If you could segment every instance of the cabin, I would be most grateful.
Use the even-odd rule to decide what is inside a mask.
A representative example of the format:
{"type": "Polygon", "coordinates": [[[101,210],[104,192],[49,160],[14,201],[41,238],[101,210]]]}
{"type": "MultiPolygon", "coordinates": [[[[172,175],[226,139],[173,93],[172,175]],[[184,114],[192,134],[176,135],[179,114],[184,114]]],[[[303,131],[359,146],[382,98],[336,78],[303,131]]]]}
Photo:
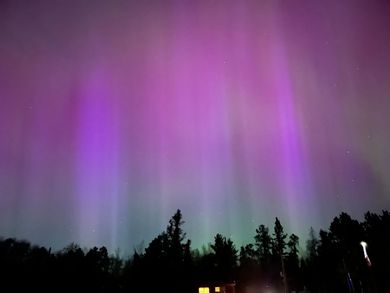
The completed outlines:
{"type": "Polygon", "coordinates": [[[203,284],[199,287],[198,288],[198,293],[236,293],[236,286],[235,282],[230,282],[232,283],[213,283],[203,284]]]}

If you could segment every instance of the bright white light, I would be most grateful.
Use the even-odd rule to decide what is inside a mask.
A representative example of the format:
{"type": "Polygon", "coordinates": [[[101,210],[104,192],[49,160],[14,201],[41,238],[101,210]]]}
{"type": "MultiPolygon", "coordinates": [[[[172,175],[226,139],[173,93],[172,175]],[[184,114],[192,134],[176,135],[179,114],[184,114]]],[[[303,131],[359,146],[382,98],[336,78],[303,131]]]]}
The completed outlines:
{"type": "Polygon", "coordinates": [[[364,256],[366,259],[368,256],[366,251],[367,243],[363,241],[359,243],[362,245],[364,256]]]}

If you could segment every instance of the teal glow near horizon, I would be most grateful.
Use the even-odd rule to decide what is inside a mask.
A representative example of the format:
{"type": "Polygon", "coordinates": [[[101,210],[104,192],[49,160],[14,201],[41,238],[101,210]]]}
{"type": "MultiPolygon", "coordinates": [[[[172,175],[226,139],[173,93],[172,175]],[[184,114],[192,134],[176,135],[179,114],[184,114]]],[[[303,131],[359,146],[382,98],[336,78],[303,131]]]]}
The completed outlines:
{"type": "Polygon", "coordinates": [[[329,1],[325,2],[238,1],[69,1],[1,1],[0,9],[0,235],[27,239],[33,242],[58,249],[72,242],[85,246],[106,245],[112,252],[118,247],[127,254],[137,247],[146,245],[165,228],[176,209],[181,209],[186,222],[184,228],[195,249],[210,243],[217,232],[231,238],[238,246],[251,242],[259,224],[273,227],[275,216],[280,219],[288,233],[296,233],[304,241],[310,227],[326,229],[332,218],[345,211],[358,218],[366,211],[379,211],[390,207],[390,137],[389,126],[390,92],[390,4],[386,1],[329,1]]]}

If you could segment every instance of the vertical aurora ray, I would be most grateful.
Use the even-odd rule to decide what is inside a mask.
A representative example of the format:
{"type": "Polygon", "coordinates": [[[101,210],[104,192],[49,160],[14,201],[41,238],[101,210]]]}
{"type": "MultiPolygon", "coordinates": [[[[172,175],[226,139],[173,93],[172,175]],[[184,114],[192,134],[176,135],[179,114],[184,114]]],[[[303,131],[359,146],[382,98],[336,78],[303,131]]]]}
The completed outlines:
{"type": "Polygon", "coordinates": [[[303,153],[300,129],[298,123],[294,95],[289,74],[289,69],[284,48],[287,46],[281,42],[277,42],[273,51],[274,53],[275,82],[275,97],[277,101],[277,109],[280,125],[282,165],[281,169],[283,173],[280,184],[281,192],[285,195],[287,207],[284,213],[289,215],[287,219],[290,224],[290,228],[294,231],[299,230],[302,220],[307,220],[307,206],[308,196],[312,191],[310,188],[310,179],[308,175],[307,165],[303,153]],[[300,214],[306,215],[300,218],[300,214]]]}
{"type": "Polygon", "coordinates": [[[80,94],[78,98],[77,121],[77,153],[75,157],[75,187],[74,194],[83,196],[76,196],[74,210],[78,225],[78,240],[89,239],[89,245],[99,242],[99,239],[106,239],[108,245],[112,247],[117,246],[118,202],[119,189],[120,185],[119,178],[120,168],[118,160],[119,156],[119,143],[116,107],[115,100],[110,93],[107,81],[109,73],[102,67],[98,67],[83,76],[80,94]]]}

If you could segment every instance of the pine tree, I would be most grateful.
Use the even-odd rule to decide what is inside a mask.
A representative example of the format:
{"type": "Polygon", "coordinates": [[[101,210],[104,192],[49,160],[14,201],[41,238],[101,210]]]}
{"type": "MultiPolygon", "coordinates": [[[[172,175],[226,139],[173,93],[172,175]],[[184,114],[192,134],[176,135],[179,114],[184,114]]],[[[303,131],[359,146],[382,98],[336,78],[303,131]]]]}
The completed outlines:
{"type": "Polygon", "coordinates": [[[276,217],[275,221],[274,230],[274,242],[273,240],[274,247],[273,249],[276,254],[280,257],[281,267],[282,274],[284,287],[285,288],[285,292],[288,292],[287,283],[287,278],[284,259],[285,255],[286,239],[287,235],[284,231],[283,227],[280,222],[278,218],[276,217]]]}
{"type": "Polygon", "coordinates": [[[258,261],[261,267],[265,270],[268,265],[269,265],[270,261],[272,245],[272,240],[270,235],[269,234],[269,229],[263,225],[260,225],[256,231],[255,239],[256,253],[257,253],[258,261]]]}

